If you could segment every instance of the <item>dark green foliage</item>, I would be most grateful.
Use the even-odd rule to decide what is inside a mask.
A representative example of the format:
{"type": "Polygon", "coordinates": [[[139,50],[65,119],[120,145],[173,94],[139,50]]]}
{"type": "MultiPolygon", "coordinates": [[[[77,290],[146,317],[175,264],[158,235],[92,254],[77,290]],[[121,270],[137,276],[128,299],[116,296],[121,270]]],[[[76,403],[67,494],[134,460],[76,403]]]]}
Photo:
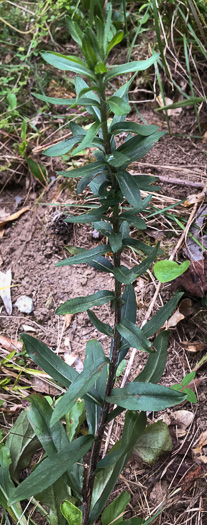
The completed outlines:
{"type": "MultiPolygon", "coordinates": [[[[47,149],[46,156],[60,156],[69,152],[71,156],[76,155],[86,148],[95,147],[95,161],[83,167],[58,173],[66,177],[79,177],[77,193],[81,192],[89,185],[100,205],[81,215],[67,217],[66,222],[91,224],[107,238],[106,242],[88,250],[76,250],[74,256],[59,262],[57,266],[86,263],[99,271],[112,274],[114,281],[114,290],[101,290],[89,296],[72,298],[58,307],[56,314],[62,315],[86,311],[95,328],[109,337],[110,359],[105,354],[99,342],[95,340],[87,342],[83,372],[79,374],[42,343],[30,336],[22,334],[27,353],[41,368],[66,390],[53,409],[41,395],[32,395],[27,415],[32,441],[35,434],[44,449],[46,457],[30,475],[9,495],[10,505],[35,495],[50,508],[51,494],[54,494],[59,506],[58,489],[63,501],[61,516],[53,507],[53,525],[65,523],[64,515],[70,517],[69,523],[80,522],[82,510],[82,525],[93,525],[103,510],[121,471],[129,458],[138,437],[142,435],[146,426],[146,410],[157,411],[181,402],[187,397],[183,393],[157,384],[161,377],[166,363],[168,334],[164,329],[152,342],[148,338],[155,335],[172,312],[180,298],[180,294],[171,299],[143,328],[136,325],[136,298],[132,282],[147,271],[160,251],[159,245],[152,248],[140,240],[130,238],[130,225],[135,226],[139,230],[144,230],[146,226],[143,216],[152,196],[142,199],[141,190],[146,188],[150,192],[150,183],[155,181],[155,177],[143,176],[133,177],[127,170],[132,161],[141,159],[165,133],[158,130],[156,126],[140,125],[124,121],[130,109],[127,93],[131,80],[107,97],[107,88],[113,89],[111,82],[116,76],[142,71],[157,63],[158,57],[157,53],[140,62],[129,62],[120,66],[108,66],[107,59],[110,50],[123,39],[123,32],[111,24],[112,10],[109,2],[105,23],[100,12],[95,18],[96,32],[90,24],[83,32],[75,21],[67,19],[70,33],[81,49],[84,60],[74,56],[68,56],[58,53],[42,53],[43,60],[58,69],[75,73],[76,100],[60,100],[56,103],[83,107],[92,116],[93,122],[87,130],[71,122],[72,138],[47,149]],[[115,388],[117,368],[131,346],[149,354],[147,364],[139,376],[123,388],[115,388]],[[107,423],[123,410],[127,408],[122,436],[104,459],[100,460],[100,450],[107,423]],[[75,429],[71,443],[67,435],[67,427],[71,411],[80,397],[84,400],[88,436],[76,437],[75,429]],[[130,246],[147,257],[130,269],[121,264],[122,251],[130,246]],[[102,321],[91,309],[109,302],[114,311],[113,327],[102,321]],[[116,149],[115,135],[121,132],[126,132],[126,141],[116,149]],[[83,457],[90,448],[89,466],[86,470],[83,483],[83,457]],[[63,417],[66,421],[66,431],[61,421],[63,417]],[[65,496],[66,487],[71,501],[65,496]],[[111,412],[112,404],[119,406],[111,412]],[[87,84],[79,74],[87,79],[87,84]]],[[[102,523],[106,525],[114,520],[113,505],[103,512],[102,523]]],[[[121,512],[125,507],[129,498],[123,495],[118,502],[121,512]]],[[[50,105],[57,100],[43,95],[37,97],[50,105]]],[[[133,518],[125,523],[142,523],[140,519],[133,518]]],[[[22,455],[18,449],[18,459],[22,455]]],[[[96,11],[94,2],[92,12],[96,11]]]]}

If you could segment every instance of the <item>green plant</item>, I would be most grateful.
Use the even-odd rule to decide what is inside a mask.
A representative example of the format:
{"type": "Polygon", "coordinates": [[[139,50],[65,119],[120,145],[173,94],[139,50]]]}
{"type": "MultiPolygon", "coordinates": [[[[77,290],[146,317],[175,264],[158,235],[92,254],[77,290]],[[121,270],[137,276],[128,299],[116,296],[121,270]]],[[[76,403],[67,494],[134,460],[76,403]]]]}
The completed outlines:
{"type": "MultiPolygon", "coordinates": [[[[94,524],[102,512],[120,474],[131,454],[136,441],[146,430],[146,411],[157,411],[177,404],[186,399],[186,395],[158,384],[166,364],[168,339],[168,332],[164,330],[151,341],[153,337],[172,313],[183,293],[178,293],[141,328],[136,323],[136,301],[133,282],[147,270],[160,252],[158,244],[154,249],[139,240],[130,237],[130,226],[134,225],[139,230],[144,230],[146,225],[140,213],[144,214],[151,199],[150,190],[154,178],[139,176],[133,177],[126,169],[132,161],[141,159],[164,134],[156,125],[141,125],[125,120],[130,108],[127,95],[132,78],[110,95],[105,94],[113,87],[112,80],[118,76],[142,71],[156,63],[158,55],[154,55],[144,61],[127,63],[120,66],[107,67],[107,58],[112,48],[121,41],[124,32],[111,30],[111,9],[109,7],[105,24],[100,17],[95,17],[96,31],[88,27],[83,32],[75,21],[69,21],[70,33],[81,49],[84,60],[74,56],[65,56],[59,53],[42,53],[45,61],[58,69],[75,72],[76,99],[55,99],[42,95],[36,95],[41,101],[69,106],[82,105],[94,120],[88,131],[71,121],[70,127],[73,137],[47,149],[46,156],[58,156],[69,152],[74,155],[89,147],[97,148],[94,153],[96,160],[80,168],[58,173],[66,177],[78,177],[77,194],[81,192],[89,185],[98,203],[95,207],[91,204],[90,212],[77,216],[71,216],[65,220],[74,223],[91,223],[108,239],[108,243],[97,246],[89,250],[82,249],[75,255],[58,263],[57,266],[86,263],[99,271],[113,274],[115,291],[103,290],[88,296],[70,299],[59,307],[56,313],[62,315],[87,311],[90,320],[99,331],[108,336],[110,343],[110,357],[106,356],[99,341],[93,340],[87,342],[83,372],[79,373],[65,363],[44,344],[27,334],[22,334],[27,353],[35,363],[66,390],[53,408],[43,396],[34,394],[29,398],[30,406],[18,418],[6,443],[7,455],[11,457],[11,468],[5,472],[16,482],[24,460],[24,451],[15,438],[15,434],[26,436],[28,446],[37,437],[46,454],[27,478],[14,489],[8,487],[6,505],[8,510],[19,501],[35,497],[50,510],[50,523],[59,525],[64,523],[88,525],[94,524]],[[121,388],[115,386],[118,366],[124,359],[131,346],[150,355],[144,368],[134,381],[121,388]],[[106,425],[126,409],[122,436],[103,459],[99,459],[106,425]],[[147,256],[142,262],[129,269],[121,263],[122,252],[130,246],[147,256]],[[91,309],[109,302],[114,313],[114,326],[100,320],[91,309]],[[87,435],[76,437],[81,428],[83,409],[88,427],[87,435]],[[127,134],[125,142],[117,148],[115,136],[123,132],[127,134]],[[143,200],[140,192],[143,188],[149,190],[149,196],[143,200]],[[88,464],[84,471],[83,458],[87,452],[88,464]],[[68,424],[76,419],[72,433],[68,424]],[[84,400],[84,406],[76,404],[79,399],[84,400]],[[23,420],[27,430],[19,427],[23,420]],[[107,255],[109,251],[113,254],[111,258],[107,255]],[[71,415],[71,409],[78,413],[71,415]],[[19,448],[14,455],[15,447],[19,448]],[[112,121],[108,118],[113,115],[112,121]],[[66,419],[66,431],[64,425],[66,419]]],[[[113,505],[102,513],[102,525],[120,522],[113,505]]],[[[142,517],[125,520],[126,525],[143,523],[142,517]]],[[[121,500],[120,513],[124,512],[126,502],[124,493],[121,500]]]]}
{"type": "Polygon", "coordinates": [[[171,388],[177,391],[185,393],[187,396],[187,401],[192,403],[196,403],[197,401],[197,397],[194,391],[190,388],[189,389],[189,384],[194,380],[196,373],[195,371],[192,371],[183,378],[181,383],[176,384],[171,386],[171,388]]]}
{"type": "Polygon", "coordinates": [[[131,17],[137,18],[137,23],[134,29],[135,34],[132,40],[128,55],[130,57],[134,45],[143,48],[143,41],[151,37],[153,26],[156,34],[156,40],[153,47],[159,50],[160,56],[156,66],[156,73],[158,88],[161,94],[162,101],[162,107],[157,110],[164,112],[168,126],[170,132],[170,126],[168,112],[167,110],[188,107],[192,105],[194,109],[200,135],[201,133],[201,112],[203,104],[206,100],[205,89],[203,79],[203,64],[205,64],[207,55],[207,41],[205,28],[207,23],[207,4],[201,0],[184,0],[180,3],[175,0],[168,1],[158,0],[148,0],[145,2],[141,2],[137,13],[136,8],[136,3],[131,10],[131,17]],[[173,103],[166,104],[165,99],[166,94],[173,98],[173,103]],[[137,38],[143,30],[146,32],[142,39],[140,44],[137,38]],[[147,21],[147,28],[145,25],[147,21]]]}

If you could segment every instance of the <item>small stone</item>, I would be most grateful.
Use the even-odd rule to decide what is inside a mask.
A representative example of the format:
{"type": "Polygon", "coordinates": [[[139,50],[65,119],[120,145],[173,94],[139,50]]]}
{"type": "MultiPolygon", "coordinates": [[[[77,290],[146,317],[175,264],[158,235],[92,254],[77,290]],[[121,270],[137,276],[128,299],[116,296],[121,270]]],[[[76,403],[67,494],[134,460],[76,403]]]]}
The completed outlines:
{"type": "Polygon", "coordinates": [[[14,304],[14,306],[16,306],[21,313],[23,313],[30,314],[33,310],[33,299],[25,295],[21,295],[14,304]]]}
{"type": "Polygon", "coordinates": [[[99,239],[100,237],[100,235],[99,230],[98,232],[95,228],[92,233],[93,240],[94,239],[99,239]]]}

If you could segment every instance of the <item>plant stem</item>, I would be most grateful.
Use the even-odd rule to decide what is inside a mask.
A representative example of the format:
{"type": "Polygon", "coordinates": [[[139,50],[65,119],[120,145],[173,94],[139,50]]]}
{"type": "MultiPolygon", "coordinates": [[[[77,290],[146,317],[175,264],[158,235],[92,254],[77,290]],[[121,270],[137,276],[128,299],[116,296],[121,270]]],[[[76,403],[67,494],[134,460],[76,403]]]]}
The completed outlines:
{"type": "MultiPolygon", "coordinates": [[[[99,457],[102,441],[110,407],[110,404],[104,400],[103,402],[95,440],[92,447],[88,471],[87,474],[86,485],[83,497],[83,504],[82,525],[88,525],[92,494],[97,464],[99,460],[99,457]]],[[[118,365],[120,342],[120,335],[116,327],[121,321],[121,283],[115,279],[114,294],[115,292],[115,321],[113,347],[109,369],[109,373],[105,392],[105,396],[110,396],[116,380],[116,372],[118,365]]],[[[105,154],[111,154],[110,136],[108,132],[107,119],[107,111],[105,94],[105,90],[102,84],[101,97],[101,112],[102,130],[105,152],[105,154]]],[[[118,233],[120,224],[119,221],[119,206],[117,205],[113,210],[112,224],[114,233],[118,233]]],[[[114,253],[114,265],[116,268],[120,267],[120,261],[121,251],[114,253]]],[[[118,185],[112,170],[111,174],[112,188],[116,191],[118,191],[118,185]]]]}

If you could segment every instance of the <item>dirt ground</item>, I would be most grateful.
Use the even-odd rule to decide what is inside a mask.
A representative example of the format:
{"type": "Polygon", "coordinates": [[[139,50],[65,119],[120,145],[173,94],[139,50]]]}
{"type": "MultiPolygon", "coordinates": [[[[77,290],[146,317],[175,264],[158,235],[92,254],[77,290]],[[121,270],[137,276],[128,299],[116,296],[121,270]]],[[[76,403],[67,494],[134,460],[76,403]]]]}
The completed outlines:
{"type": "MultiPolygon", "coordinates": [[[[113,280],[110,274],[99,273],[87,265],[56,267],[56,263],[69,256],[66,246],[95,247],[101,239],[94,239],[92,225],[75,225],[63,231],[56,221],[57,212],[64,211],[63,205],[67,204],[67,211],[79,210],[74,205],[83,202],[75,197],[75,184],[69,185],[64,178],[54,182],[43,192],[42,188],[28,177],[26,171],[24,176],[13,178],[0,193],[0,206],[8,216],[26,206],[30,208],[16,220],[5,225],[0,247],[0,271],[4,272],[11,268],[13,286],[11,290],[13,307],[12,315],[8,315],[0,298],[0,318],[1,334],[12,339],[19,339],[20,333],[26,331],[46,344],[69,363],[74,354],[74,366],[82,367],[85,345],[89,339],[96,338],[103,346],[105,352],[109,353],[109,339],[96,330],[85,313],[78,314],[69,319],[55,314],[56,308],[70,298],[88,295],[100,290],[113,288],[113,280]],[[31,314],[22,314],[14,304],[20,295],[26,295],[32,298],[34,307],[31,314]]],[[[159,510],[159,503],[165,509],[152,523],[167,525],[203,525],[207,524],[207,499],[206,495],[207,467],[207,420],[206,363],[197,370],[196,378],[197,402],[165,411],[174,445],[173,451],[156,462],[154,466],[148,466],[136,456],[132,457],[121,476],[115,488],[113,497],[117,496],[121,489],[130,491],[131,499],[125,519],[131,516],[149,516],[159,510]],[[180,433],[181,425],[173,416],[174,412],[182,409],[189,411],[193,416],[191,424],[180,433]],[[197,446],[201,453],[196,457],[191,451],[197,446]],[[203,443],[199,446],[199,440],[205,431],[203,443]]],[[[186,185],[181,185],[158,182],[162,191],[153,197],[153,203],[161,209],[202,190],[190,187],[189,182],[206,184],[207,144],[192,136],[198,134],[192,110],[187,110],[175,118],[171,117],[171,132],[188,135],[188,137],[165,135],[140,162],[131,166],[131,173],[142,173],[185,180],[186,185]]],[[[180,382],[185,375],[191,371],[206,354],[207,340],[206,318],[207,308],[201,304],[201,299],[190,296],[192,303],[191,313],[171,330],[167,364],[162,383],[168,386],[180,382]],[[195,352],[189,351],[190,344],[202,350],[195,352]]],[[[159,215],[149,220],[147,231],[152,246],[158,238],[167,259],[182,233],[176,222],[159,215]]],[[[154,294],[156,283],[152,274],[148,273],[134,283],[138,307],[138,323],[143,321],[154,294]]],[[[161,129],[166,129],[166,124],[161,116],[145,106],[141,112],[149,124],[158,123],[161,129]]],[[[154,307],[154,312],[172,296],[171,285],[163,285],[154,307]]],[[[145,357],[137,352],[130,374],[130,380],[144,367],[145,357]]],[[[96,310],[103,321],[109,322],[113,315],[108,304],[96,310]]],[[[113,426],[111,444],[118,438],[123,423],[121,419],[113,426]]],[[[32,379],[33,390],[47,392],[49,387],[41,381],[32,379]]],[[[123,257],[124,263],[130,267],[138,256],[130,250],[123,257]]],[[[49,176],[53,176],[56,169],[61,169],[59,159],[48,166],[49,176]]],[[[10,427],[13,414],[8,411],[4,412],[4,425],[10,427]]],[[[187,217],[185,208],[180,203],[178,218],[187,217]]],[[[143,240],[146,234],[133,230],[132,235],[143,240]]],[[[161,414],[149,414],[149,422],[156,421],[161,414]]],[[[131,119],[141,122],[137,114],[131,113],[131,119]]],[[[52,162],[47,157],[42,157],[41,162],[52,162]]],[[[185,258],[179,249],[178,260],[185,258]]]]}

